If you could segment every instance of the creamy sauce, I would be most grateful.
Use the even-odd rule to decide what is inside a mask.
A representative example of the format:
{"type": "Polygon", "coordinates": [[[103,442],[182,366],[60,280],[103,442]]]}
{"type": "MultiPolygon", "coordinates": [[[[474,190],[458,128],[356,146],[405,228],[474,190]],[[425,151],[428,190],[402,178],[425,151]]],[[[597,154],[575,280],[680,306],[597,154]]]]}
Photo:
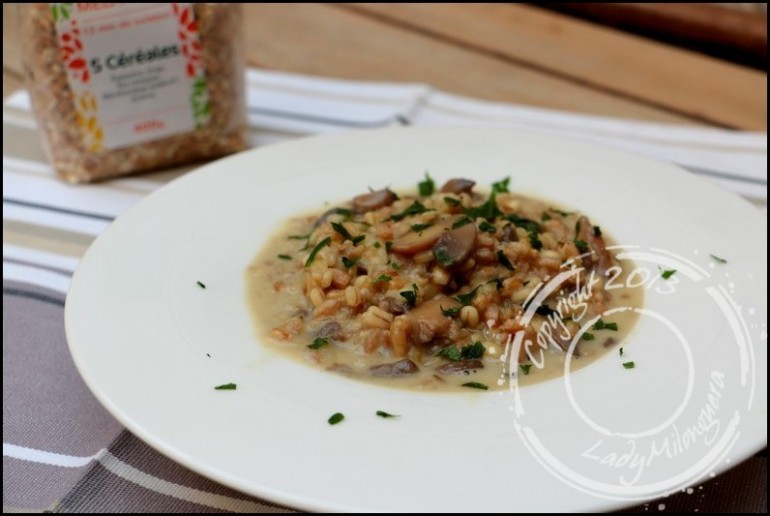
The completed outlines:
{"type": "MultiPolygon", "coordinates": [[[[483,365],[455,374],[438,374],[436,368],[453,363],[437,353],[440,348],[434,345],[413,346],[408,357],[419,366],[419,372],[405,377],[378,377],[371,374],[370,367],[400,361],[386,345],[368,353],[364,352],[361,337],[368,327],[361,320],[361,313],[344,305],[334,313],[320,317],[313,316],[317,308],[308,298],[308,269],[305,265],[311,245],[307,245],[305,240],[290,237],[308,235],[319,215],[294,217],[278,229],[246,271],[246,295],[258,340],[291,359],[357,380],[385,386],[426,391],[473,391],[461,385],[472,381],[483,384],[491,390],[508,389],[511,376],[516,375],[521,386],[563,376],[566,356],[564,350],[553,343],[548,344],[548,325],[551,334],[574,337],[578,327],[586,324],[591,318],[590,312],[580,317],[579,307],[568,310],[569,332],[558,316],[541,316],[535,327],[538,331],[530,334],[533,356],[539,356],[538,335],[547,348],[543,350],[544,363],[542,368],[531,364],[526,356],[522,356],[523,366],[514,371],[509,370],[510,348],[505,347],[511,338],[482,321],[474,331],[461,330],[457,347],[459,352],[468,342],[479,341],[486,347],[483,357],[477,360],[483,365]],[[348,336],[345,340],[329,339],[321,349],[310,349],[318,330],[336,321],[348,336]],[[277,332],[275,328],[287,328],[286,321],[295,321],[297,335],[277,332]]],[[[600,319],[610,328],[598,329],[589,327],[584,329],[589,336],[580,340],[571,362],[572,371],[586,366],[608,352],[615,353],[634,326],[638,314],[632,309],[643,306],[643,287],[632,288],[626,287],[626,280],[633,264],[624,261],[603,272],[609,298],[602,305],[604,311],[621,308],[631,308],[600,319]]],[[[397,272],[406,274],[402,269],[412,267],[407,261],[387,253],[380,247],[376,252],[385,253],[385,260],[404,262],[397,272]]],[[[531,203],[535,212],[549,206],[534,200],[517,197],[531,203]]],[[[556,297],[550,297],[549,307],[556,308],[556,297]]]]}

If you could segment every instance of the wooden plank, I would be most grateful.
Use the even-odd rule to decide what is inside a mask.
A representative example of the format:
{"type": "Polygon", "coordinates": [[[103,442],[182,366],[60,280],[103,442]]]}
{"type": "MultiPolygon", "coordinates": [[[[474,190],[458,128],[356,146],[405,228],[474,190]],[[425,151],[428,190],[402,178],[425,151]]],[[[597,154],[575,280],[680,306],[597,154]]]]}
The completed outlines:
{"type": "Polygon", "coordinates": [[[334,6],[313,4],[244,4],[244,13],[247,29],[247,54],[250,65],[291,72],[364,80],[423,82],[450,92],[490,100],[514,102],[594,114],[660,121],[694,123],[699,119],[670,113],[667,109],[647,105],[535,70],[455,45],[334,6]]]}
{"type": "MultiPolygon", "coordinates": [[[[544,4],[539,7],[560,11],[600,23],[696,50],[761,69],[767,69],[767,16],[760,11],[736,10],[742,5],[690,3],[613,3],[554,3],[544,4]]],[[[752,4],[742,4],[748,7],[752,4]]],[[[757,6],[767,4],[753,4],[757,6]]]]}
{"type": "Polygon", "coordinates": [[[23,76],[21,72],[20,45],[20,39],[18,30],[17,15],[17,5],[4,3],[3,6],[3,98],[5,99],[9,94],[23,86],[23,76]]]}
{"type": "Polygon", "coordinates": [[[687,116],[734,128],[766,130],[766,77],[764,73],[570,18],[525,5],[498,4],[356,4],[347,8],[398,23],[421,34],[440,38],[457,46],[485,52],[501,59],[622,96],[687,116]]]}

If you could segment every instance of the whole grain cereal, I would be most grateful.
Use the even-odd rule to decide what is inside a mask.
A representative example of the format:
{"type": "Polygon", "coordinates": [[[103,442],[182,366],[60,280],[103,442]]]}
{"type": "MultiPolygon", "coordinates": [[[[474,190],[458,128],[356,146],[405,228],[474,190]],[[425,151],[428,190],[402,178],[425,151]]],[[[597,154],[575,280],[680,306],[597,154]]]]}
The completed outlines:
{"type": "Polygon", "coordinates": [[[19,6],[24,66],[33,109],[42,134],[45,149],[59,176],[69,182],[88,182],[221,156],[246,148],[246,136],[241,9],[238,4],[119,4],[39,3],[19,6]]]}

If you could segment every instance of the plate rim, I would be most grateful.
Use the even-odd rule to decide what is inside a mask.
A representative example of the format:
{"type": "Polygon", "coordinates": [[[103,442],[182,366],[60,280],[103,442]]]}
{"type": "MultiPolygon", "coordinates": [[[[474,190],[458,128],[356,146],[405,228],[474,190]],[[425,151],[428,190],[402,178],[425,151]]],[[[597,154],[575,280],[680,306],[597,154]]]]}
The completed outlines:
{"type": "MultiPolygon", "coordinates": [[[[225,472],[203,468],[182,451],[147,432],[107,396],[88,373],[88,367],[73,341],[70,293],[77,290],[78,279],[88,267],[98,246],[94,245],[113,232],[113,228],[143,209],[144,205],[161,192],[174,188],[182,188],[187,183],[249,156],[262,155],[266,152],[280,152],[283,148],[310,140],[335,140],[365,133],[369,136],[387,134],[398,131],[435,132],[496,131],[494,132],[535,134],[557,141],[566,141],[581,147],[591,148],[602,152],[609,151],[647,161],[649,165],[658,167],[662,165],[683,176],[687,176],[701,185],[731,197],[734,202],[738,201],[746,207],[757,210],[750,202],[736,194],[724,190],[695,176],[678,166],[649,158],[643,155],[598,144],[551,135],[546,132],[493,127],[459,128],[410,127],[378,129],[365,131],[349,131],[320,135],[277,143],[266,147],[247,150],[203,165],[190,171],[162,186],[143,198],[116,219],[105,231],[101,233],[80,260],[72,278],[72,286],[68,292],[65,304],[65,329],[69,349],[79,373],[92,393],[107,410],[114,417],[127,429],[155,450],[201,475],[246,494],[263,498],[269,503],[274,502],[292,508],[317,511],[339,510],[352,511],[366,510],[359,507],[345,506],[330,507],[287,491],[276,490],[267,486],[248,485],[241,479],[230,476],[225,472]]],[[[643,502],[621,500],[617,501],[595,498],[594,510],[613,510],[632,506],[643,502]]],[[[720,468],[719,474],[733,468],[767,444],[766,433],[763,444],[758,445],[754,451],[748,450],[741,454],[741,460],[720,468]]]]}

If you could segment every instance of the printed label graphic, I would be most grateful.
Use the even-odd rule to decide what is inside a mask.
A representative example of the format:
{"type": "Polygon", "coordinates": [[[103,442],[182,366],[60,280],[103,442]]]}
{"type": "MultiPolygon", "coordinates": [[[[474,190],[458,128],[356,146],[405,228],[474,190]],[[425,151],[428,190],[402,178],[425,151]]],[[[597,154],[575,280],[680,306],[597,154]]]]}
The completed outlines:
{"type": "Polygon", "coordinates": [[[207,124],[210,114],[208,89],[200,51],[199,33],[191,3],[144,4],[110,3],[51,3],[51,14],[57,30],[62,60],[66,68],[86,146],[91,151],[119,148],[190,131],[207,124]]]}

